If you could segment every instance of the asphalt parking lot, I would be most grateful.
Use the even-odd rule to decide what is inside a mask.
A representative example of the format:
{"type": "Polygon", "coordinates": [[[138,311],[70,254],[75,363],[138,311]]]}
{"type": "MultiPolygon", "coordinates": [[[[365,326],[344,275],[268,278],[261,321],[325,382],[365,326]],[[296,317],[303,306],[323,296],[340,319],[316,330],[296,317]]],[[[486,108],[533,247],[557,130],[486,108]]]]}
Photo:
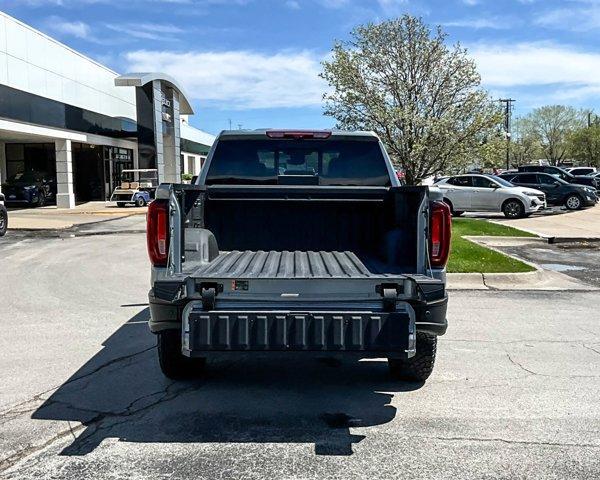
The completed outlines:
{"type": "Polygon", "coordinates": [[[0,339],[0,476],[6,478],[393,478],[598,478],[600,474],[600,338],[599,293],[466,291],[451,293],[448,334],[440,340],[436,371],[425,385],[392,381],[383,361],[335,363],[311,358],[278,360],[250,357],[210,364],[206,377],[193,382],[172,382],[160,376],[153,337],[146,328],[148,275],[143,234],[110,234],[75,237],[11,235],[0,241],[0,320],[4,332],[0,339]]]}
{"type": "Polygon", "coordinates": [[[600,242],[574,242],[551,244],[540,242],[534,242],[528,243],[524,242],[519,245],[496,247],[506,253],[540,265],[544,269],[563,273],[593,286],[600,287],[600,242]]]}

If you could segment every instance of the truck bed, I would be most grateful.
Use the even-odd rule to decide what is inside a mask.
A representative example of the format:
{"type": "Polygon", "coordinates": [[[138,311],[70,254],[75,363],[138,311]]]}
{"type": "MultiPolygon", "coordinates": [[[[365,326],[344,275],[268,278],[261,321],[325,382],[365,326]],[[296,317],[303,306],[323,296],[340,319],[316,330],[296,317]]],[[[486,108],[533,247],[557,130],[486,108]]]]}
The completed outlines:
{"type": "Polygon", "coordinates": [[[274,278],[279,279],[300,278],[304,279],[315,278],[359,278],[386,277],[397,274],[392,266],[384,265],[374,259],[361,260],[356,254],[350,251],[337,252],[319,251],[248,251],[239,251],[222,252],[209,263],[203,264],[195,270],[192,276],[196,278],[274,278]]]}

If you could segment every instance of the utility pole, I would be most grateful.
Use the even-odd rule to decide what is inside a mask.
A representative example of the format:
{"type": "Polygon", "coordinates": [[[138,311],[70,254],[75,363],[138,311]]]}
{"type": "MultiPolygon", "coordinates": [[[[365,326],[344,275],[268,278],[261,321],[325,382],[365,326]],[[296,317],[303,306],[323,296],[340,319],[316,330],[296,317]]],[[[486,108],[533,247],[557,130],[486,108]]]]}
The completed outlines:
{"type": "Polygon", "coordinates": [[[516,100],[509,98],[505,99],[499,99],[498,101],[504,105],[505,111],[505,118],[504,125],[506,137],[506,165],[507,171],[510,167],[510,152],[511,130],[511,123],[512,105],[516,100]]]}
{"type": "Polygon", "coordinates": [[[231,118],[228,119],[229,125],[229,130],[232,130],[232,122],[231,118]]]}

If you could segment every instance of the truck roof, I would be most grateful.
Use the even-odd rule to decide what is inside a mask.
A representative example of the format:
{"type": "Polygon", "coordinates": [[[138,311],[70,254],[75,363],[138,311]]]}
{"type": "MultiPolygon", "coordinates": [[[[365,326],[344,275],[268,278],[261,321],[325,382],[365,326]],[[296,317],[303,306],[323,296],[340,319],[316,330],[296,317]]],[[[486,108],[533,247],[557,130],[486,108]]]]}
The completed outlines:
{"type": "Polygon", "coordinates": [[[316,129],[312,130],[298,129],[294,129],[290,128],[286,129],[271,129],[263,128],[261,129],[256,129],[252,130],[248,129],[244,130],[224,130],[219,133],[218,138],[265,138],[270,131],[287,132],[330,132],[332,137],[367,137],[378,138],[374,131],[352,131],[332,129],[316,129]]]}

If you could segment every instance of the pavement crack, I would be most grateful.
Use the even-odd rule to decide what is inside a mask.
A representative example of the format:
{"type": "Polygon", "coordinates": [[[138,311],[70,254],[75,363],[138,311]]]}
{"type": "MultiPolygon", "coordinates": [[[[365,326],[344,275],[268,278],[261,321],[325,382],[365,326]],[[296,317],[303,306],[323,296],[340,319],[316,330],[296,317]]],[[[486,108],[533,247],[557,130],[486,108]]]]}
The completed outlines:
{"type": "Polygon", "coordinates": [[[513,359],[507,351],[506,354],[511,363],[519,368],[524,371],[532,375],[551,378],[567,378],[571,379],[580,378],[599,378],[599,375],[553,375],[536,372],[525,367],[520,363],[513,359]]]}
{"type": "Polygon", "coordinates": [[[182,384],[179,382],[172,382],[163,389],[140,397],[132,401],[129,405],[119,412],[104,412],[82,424],[91,429],[77,438],[78,444],[70,450],[69,454],[77,454],[85,450],[90,443],[90,439],[102,431],[109,431],[123,423],[130,421],[129,417],[145,412],[163,403],[171,400],[182,394],[186,393],[197,388],[196,384],[173,391],[173,388],[182,384]],[[145,398],[149,398],[157,395],[161,396],[154,401],[137,409],[133,409],[134,405],[145,398]],[[107,425],[108,421],[114,421],[107,425]]]}
{"type": "Polygon", "coordinates": [[[100,365],[89,372],[85,374],[70,379],[60,386],[64,386],[88,377],[107,367],[124,360],[126,360],[149,351],[157,347],[154,345],[140,351],[121,356],[113,359],[105,363],[100,365]]]}
{"type": "Polygon", "coordinates": [[[495,291],[499,290],[498,288],[491,286],[486,283],[486,278],[484,273],[481,273],[482,278],[482,282],[484,286],[490,290],[495,291]]]}
{"type": "Polygon", "coordinates": [[[444,441],[464,441],[487,442],[497,442],[507,444],[521,445],[540,446],[576,447],[577,448],[600,448],[600,444],[588,443],[568,443],[562,442],[540,441],[516,440],[507,439],[499,437],[485,438],[480,437],[462,436],[447,437],[441,436],[426,437],[426,438],[444,441]]]}
{"type": "MultiPolygon", "coordinates": [[[[24,409],[22,407],[32,403],[44,401],[43,395],[80,380],[87,378],[105,368],[119,362],[135,357],[155,348],[157,347],[154,345],[142,350],[115,358],[98,366],[91,371],[79,376],[69,379],[59,386],[55,386],[36,395],[30,399],[23,402],[19,403],[0,413],[0,420],[5,420],[0,423],[1,425],[20,415],[30,413],[38,409],[39,405],[24,409]]],[[[50,405],[51,403],[46,403],[46,405],[50,405]]]]}
{"type": "Polygon", "coordinates": [[[16,452],[12,455],[0,460],[0,473],[8,469],[20,461],[44,449],[53,443],[65,437],[65,436],[74,435],[77,430],[84,428],[82,424],[73,428],[69,423],[69,428],[66,429],[56,434],[41,444],[35,445],[31,445],[16,452]]]}
{"type": "Polygon", "coordinates": [[[526,372],[533,375],[536,375],[547,376],[531,370],[525,367],[520,363],[513,359],[509,353],[507,352],[506,354],[510,362],[514,365],[526,372]]]}
{"type": "Polygon", "coordinates": [[[587,349],[594,352],[599,355],[600,355],[600,350],[596,350],[596,349],[590,346],[583,343],[581,345],[586,349],[587,349]]]}

